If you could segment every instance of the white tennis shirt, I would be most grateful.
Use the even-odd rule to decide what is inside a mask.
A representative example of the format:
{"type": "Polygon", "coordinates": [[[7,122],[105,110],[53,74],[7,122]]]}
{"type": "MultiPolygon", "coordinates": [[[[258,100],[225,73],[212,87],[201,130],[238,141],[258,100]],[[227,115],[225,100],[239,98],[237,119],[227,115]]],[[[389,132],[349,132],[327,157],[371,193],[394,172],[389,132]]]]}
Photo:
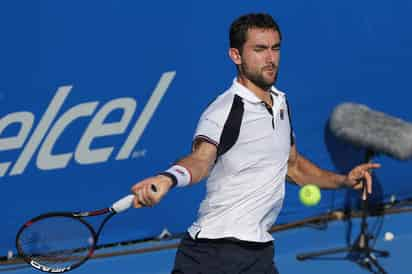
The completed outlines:
{"type": "Polygon", "coordinates": [[[231,237],[244,241],[263,242],[273,241],[273,237],[268,231],[274,223],[281,209],[285,191],[285,180],[290,149],[293,142],[292,127],[290,123],[288,107],[284,93],[272,88],[273,109],[273,116],[262,101],[253,93],[234,79],[232,86],[209,105],[202,115],[197,127],[194,139],[201,139],[216,145],[218,149],[218,157],[206,183],[206,195],[199,208],[197,220],[189,227],[188,231],[192,238],[208,238],[213,239],[231,237]]]}

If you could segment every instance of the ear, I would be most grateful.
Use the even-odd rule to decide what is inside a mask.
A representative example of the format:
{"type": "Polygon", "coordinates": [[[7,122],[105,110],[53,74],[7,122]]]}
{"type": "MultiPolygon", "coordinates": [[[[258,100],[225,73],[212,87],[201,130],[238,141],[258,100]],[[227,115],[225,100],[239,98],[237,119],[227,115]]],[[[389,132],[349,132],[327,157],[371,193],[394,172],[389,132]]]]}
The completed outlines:
{"type": "Polygon", "coordinates": [[[232,60],[236,65],[240,65],[242,63],[240,53],[238,49],[234,48],[230,48],[228,52],[229,55],[232,60]]]}

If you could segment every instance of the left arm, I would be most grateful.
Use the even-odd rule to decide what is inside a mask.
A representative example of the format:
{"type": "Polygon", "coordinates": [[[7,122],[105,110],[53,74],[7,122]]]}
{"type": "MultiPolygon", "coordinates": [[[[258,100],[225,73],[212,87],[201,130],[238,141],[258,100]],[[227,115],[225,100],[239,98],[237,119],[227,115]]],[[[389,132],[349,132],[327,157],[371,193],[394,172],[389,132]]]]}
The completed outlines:
{"type": "Polygon", "coordinates": [[[369,172],[370,169],[380,168],[380,165],[375,163],[368,163],[359,165],[352,169],[348,174],[344,175],[339,174],[324,170],[320,168],[298,153],[295,143],[291,148],[288,163],[288,171],[287,173],[288,179],[299,185],[314,184],[321,188],[330,189],[334,189],[344,187],[348,187],[356,189],[361,189],[362,185],[359,183],[362,179],[366,180],[368,193],[371,193],[372,189],[372,178],[369,172]]]}

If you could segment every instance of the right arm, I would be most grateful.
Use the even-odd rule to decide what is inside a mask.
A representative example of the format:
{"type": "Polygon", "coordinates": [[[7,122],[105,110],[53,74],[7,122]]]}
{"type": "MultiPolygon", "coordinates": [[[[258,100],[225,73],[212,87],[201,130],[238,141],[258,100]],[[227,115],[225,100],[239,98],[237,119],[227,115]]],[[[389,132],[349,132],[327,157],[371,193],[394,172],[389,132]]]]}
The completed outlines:
{"type": "MultiPolygon", "coordinates": [[[[197,183],[208,176],[210,170],[215,162],[217,154],[217,147],[214,145],[199,139],[194,142],[192,153],[177,162],[176,164],[184,167],[191,173],[191,184],[197,183]]],[[[152,206],[160,202],[160,201],[168,192],[171,188],[173,183],[169,177],[162,175],[159,175],[147,178],[135,184],[131,190],[136,196],[134,200],[134,207],[152,206]],[[151,191],[153,185],[158,190],[155,192],[151,191]]]]}

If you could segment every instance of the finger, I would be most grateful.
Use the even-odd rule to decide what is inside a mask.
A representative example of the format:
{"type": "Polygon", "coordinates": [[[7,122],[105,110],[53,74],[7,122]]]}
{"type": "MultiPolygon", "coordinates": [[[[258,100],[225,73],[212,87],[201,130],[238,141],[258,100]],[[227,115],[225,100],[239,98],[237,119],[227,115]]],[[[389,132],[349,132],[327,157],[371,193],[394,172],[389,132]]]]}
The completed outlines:
{"type": "Polygon", "coordinates": [[[143,197],[145,205],[150,206],[154,205],[153,204],[153,202],[151,198],[151,194],[149,190],[150,185],[145,185],[145,186],[142,190],[143,197]]]}
{"type": "Polygon", "coordinates": [[[362,188],[362,181],[360,180],[356,180],[354,184],[352,186],[353,189],[358,190],[362,188]]]}
{"type": "Polygon", "coordinates": [[[153,184],[148,184],[146,189],[149,201],[152,206],[156,204],[160,201],[160,196],[158,192],[158,188],[153,184]]]}
{"type": "Polygon", "coordinates": [[[160,188],[153,184],[151,184],[149,189],[150,189],[151,196],[152,198],[153,204],[156,204],[160,202],[162,195],[160,191],[160,188]]]}
{"type": "Polygon", "coordinates": [[[359,166],[364,170],[373,169],[375,169],[380,168],[382,166],[378,163],[366,163],[359,166]]]}
{"type": "Polygon", "coordinates": [[[132,185],[131,192],[136,193],[143,187],[143,184],[141,183],[136,183],[133,187],[132,185]]]}
{"type": "Polygon", "coordinates": [[[142,197],[144,201],[145,205],[150,207],[153,206],[152,196],[149,190],[149,186],[147,185],[143,188],[142,193],[142,197]]]}
{"type": "Polygon", "coordinates": [[[160,193],[158,191],[158,187],[155,186],[157,185],[152,184],[151,183],[149,187],[148,185],[148,190],[150,194],[151,201],[153,205],[157,204],[160,200],[160,193]]]}
{"type": "Polygon", "coordinates": [[[133,201],[133,206],[136,208],[140,208],[144,206],[138,201],[138,197],[136,195],[135,198],[133,201]]]}
{"type": "Polygon", "coordinates": [[[144,199],[143,198],[143,191],[142,189],[137,192],[138,203],[142,205],[140,206],[146,207],[147,205],[144,199]]]}

